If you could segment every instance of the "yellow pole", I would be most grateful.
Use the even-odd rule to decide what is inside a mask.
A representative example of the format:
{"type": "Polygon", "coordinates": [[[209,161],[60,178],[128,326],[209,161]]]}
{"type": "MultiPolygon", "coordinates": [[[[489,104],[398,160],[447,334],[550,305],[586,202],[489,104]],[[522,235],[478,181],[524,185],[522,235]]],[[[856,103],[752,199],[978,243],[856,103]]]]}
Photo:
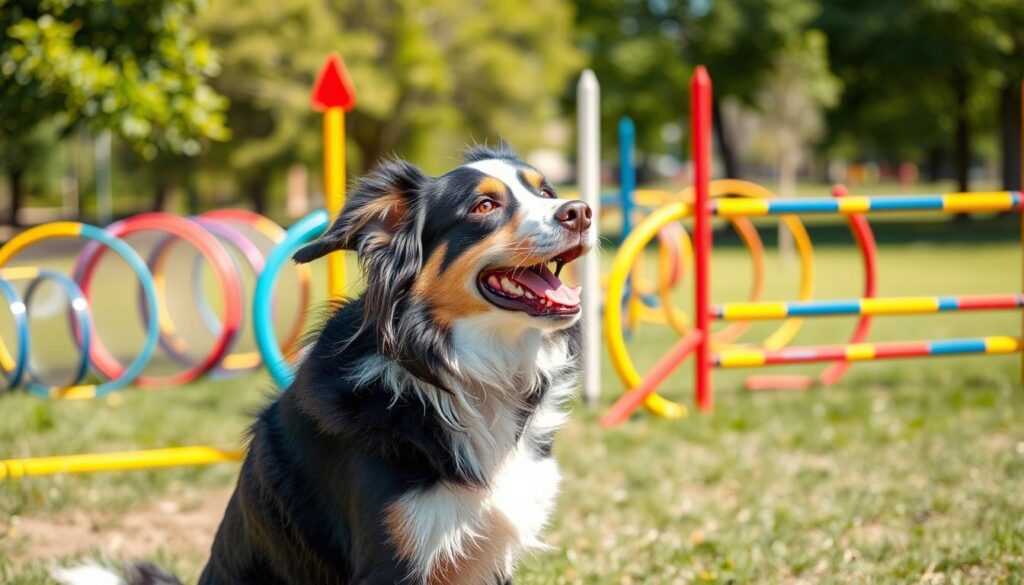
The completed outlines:
{"type": "MultiPolygon", "coordinates": [[[[323,171],[326,208],[333,221],[340,213],[345,203],[345,113],[342,107],[332,107],[325,110],[323,118],[324,144],[324,152],[323,171]]],[[[346,289],[345,252],[336,252],[328,255],[328,293],[331,298],[336,299],[343,297],[346,289]]]]}
{"type": "Polygon", "coordinates": [[[52,475],[66,473],[84,473],[131,470],[198,465],[242,460],[244,453],[241,449],[222,449],[205,446],[170,448],[137,451],[57,456],[0,460],[0,480],[33,476],[52,475]]]}

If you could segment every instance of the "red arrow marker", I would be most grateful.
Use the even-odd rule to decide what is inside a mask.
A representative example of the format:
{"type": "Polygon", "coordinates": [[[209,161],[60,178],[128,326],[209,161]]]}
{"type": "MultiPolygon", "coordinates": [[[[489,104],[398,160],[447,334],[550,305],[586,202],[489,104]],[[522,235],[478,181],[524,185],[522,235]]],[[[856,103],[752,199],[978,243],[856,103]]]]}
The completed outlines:
{"type": "Polygon", "coordinates": [[[312,107],[316,110],[321,112],[331,108],[341,108],[347,112],[354,107],[356,100],[354,86],[340,55],[332,54],[328,58],[313,88],[311,98],[312,107]]]}

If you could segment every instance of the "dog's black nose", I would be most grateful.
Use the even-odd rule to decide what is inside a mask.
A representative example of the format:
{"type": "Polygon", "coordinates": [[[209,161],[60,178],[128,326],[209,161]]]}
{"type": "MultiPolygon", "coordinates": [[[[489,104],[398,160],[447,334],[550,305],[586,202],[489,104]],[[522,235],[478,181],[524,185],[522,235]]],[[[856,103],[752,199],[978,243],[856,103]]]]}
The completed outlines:
{"type": "Polygon", "coordinates": [[[574,200],[564,204],[555,212],[555,218],[566,228],[574,232],[583,232],[591,226],[592,209],[583,201],[574,200]]]}

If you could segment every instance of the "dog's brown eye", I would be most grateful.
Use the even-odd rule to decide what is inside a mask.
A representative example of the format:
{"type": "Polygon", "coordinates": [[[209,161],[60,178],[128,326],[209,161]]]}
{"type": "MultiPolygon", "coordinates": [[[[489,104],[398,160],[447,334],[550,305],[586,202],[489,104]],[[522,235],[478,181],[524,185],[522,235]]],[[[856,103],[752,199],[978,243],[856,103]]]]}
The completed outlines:
{"type": "Polygon", "coordinates": [[[553,191],[549,188],[545,187],[541,191],[542,196],[546,198],[554,199],[555,195],[553,191]]]}
{"type": "Polygon", "coordinates": [[[493,201],[488,199],[485,199],[476,204],[472,211],[474,213],[484,214],[492,211],[497,208],[497,204],[493,201]]]}

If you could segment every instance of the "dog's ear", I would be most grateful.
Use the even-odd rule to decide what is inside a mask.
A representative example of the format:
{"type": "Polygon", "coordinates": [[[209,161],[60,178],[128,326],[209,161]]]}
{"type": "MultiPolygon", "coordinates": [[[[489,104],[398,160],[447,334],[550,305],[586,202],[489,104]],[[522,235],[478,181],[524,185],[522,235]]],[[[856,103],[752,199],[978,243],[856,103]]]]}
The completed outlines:
{"type": "Polygon", "coordinates": [[[342,211],[327,231],[317,240],[301,248],[292,256],[297,263],[307,263],[337,250],[355,250],[364,259],[374,251],[389,247],[395,242],[395,238],[410,226],[418,222],[416,200],[418,193],[430,179],[415,166],[405,161],[394,160],[382,163],[367,175],[359,180],[350,194],[342,211]]]}
{"type": "Polygon", "coordinates": [[[360,332],[369,328],[374,328],[384,355],[401,356],[405,350],[395,334],[396,308],[410,289],[423,264],[422,237],[425,218],[424,204],[421,195],[432,179],[407,161],[394,160],[383,163],[357,183],[338,218],[321,238],[298,250],[293,257],[297,262],[308,262],[338,250],[355,250],[365,271],[367,286],[362,298],[365,304],[360,332]]]}

